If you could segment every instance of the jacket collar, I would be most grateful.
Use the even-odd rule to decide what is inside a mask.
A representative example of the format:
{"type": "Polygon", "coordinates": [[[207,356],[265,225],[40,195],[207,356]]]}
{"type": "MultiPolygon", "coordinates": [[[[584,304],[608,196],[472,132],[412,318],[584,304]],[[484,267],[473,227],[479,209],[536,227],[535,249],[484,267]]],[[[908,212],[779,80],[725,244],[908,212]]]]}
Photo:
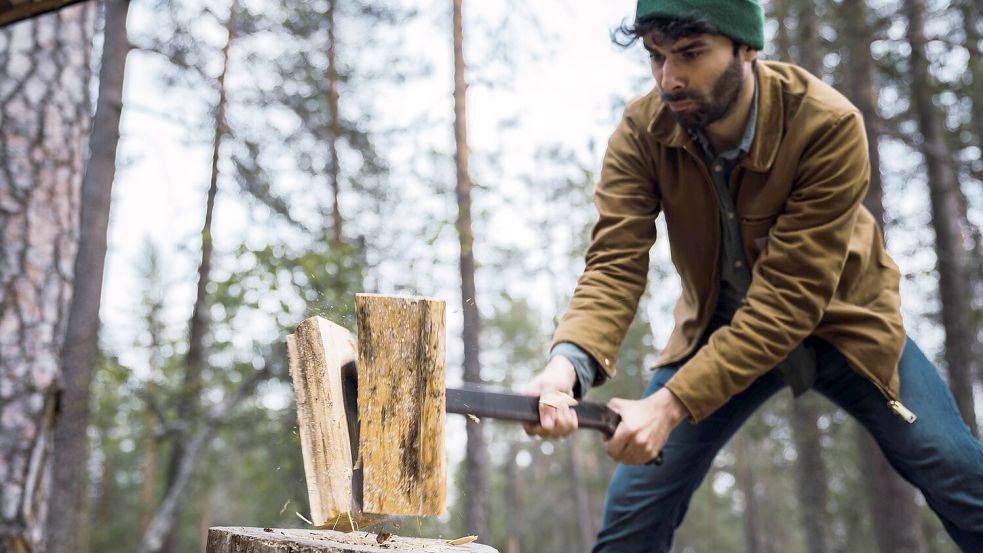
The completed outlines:
{"type": "MultiPolygon", "coordinates": [[[[769,68],[767,63],[759,61],[755,64],[758,76],[759,103],[754,140],[749,154],[741,158],[740,166],[756,172],[768,172],[776,159],[779,145],[784,132],[783,101],[782,86],[779,76],[769,68]]],[[[647,129],[654,139],[670,147],[691,149],[698,153],[699,151],[686,131],[679,125],[666,105],[659,100],[659,105],[647,129]]]]}

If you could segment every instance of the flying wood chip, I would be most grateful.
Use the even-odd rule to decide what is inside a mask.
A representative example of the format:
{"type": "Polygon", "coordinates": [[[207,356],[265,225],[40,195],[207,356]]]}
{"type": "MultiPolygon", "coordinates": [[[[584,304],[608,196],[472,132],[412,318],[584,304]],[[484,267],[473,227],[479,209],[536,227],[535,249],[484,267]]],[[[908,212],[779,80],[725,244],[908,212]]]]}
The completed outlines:
{"type": "Polygon", "coordinates": [[[471,543],[477,540],[477,535],[470,535],[472,536],[467,536],[447,541],[447,544],[452,545],[463,545],[471,543]]]}
{"type": "Polygon", "coordinates": [[[574,406],[578,404],[578,401],[568,394],[558,391],[554,391],[543,395],[540,398],[540,403],[551,406],[556,408],[574,406]]]}

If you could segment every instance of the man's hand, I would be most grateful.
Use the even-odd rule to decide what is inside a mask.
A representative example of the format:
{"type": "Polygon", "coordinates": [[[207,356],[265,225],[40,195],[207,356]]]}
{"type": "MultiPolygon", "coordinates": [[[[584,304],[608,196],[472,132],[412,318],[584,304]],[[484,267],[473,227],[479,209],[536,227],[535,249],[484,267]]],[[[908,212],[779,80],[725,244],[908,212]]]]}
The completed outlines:
{"type": "Polygon", "coordinates": [[[665,444],[670,433],[688,416],[688,412],[680,401],[666,388],[662,388],[654,394],[644,399],[636,401],[616,398],[610,400],[607,406],[623,417],[614,435],[608,440],[606,448],[608,455],[615,460],[625,464],[645,464],[655,459],[665,444]]]}
{"type": "MultiPolygon", "coordinates": [[[[577,378],[576,370],[570,361],[562,355],[556,355],[551,359],[546,368],[527,385],[524,391],[526,395],[536,396],[540,397],[550,393],[559,392],[573,396],[573,387],[577,378]]],[[[568,435],[577,429],[578,425],[576,414],[569,406],[555,406],[539,403],[540,424],[522,423],[527,435],[546,437],[562,437],[568,435]]]]}

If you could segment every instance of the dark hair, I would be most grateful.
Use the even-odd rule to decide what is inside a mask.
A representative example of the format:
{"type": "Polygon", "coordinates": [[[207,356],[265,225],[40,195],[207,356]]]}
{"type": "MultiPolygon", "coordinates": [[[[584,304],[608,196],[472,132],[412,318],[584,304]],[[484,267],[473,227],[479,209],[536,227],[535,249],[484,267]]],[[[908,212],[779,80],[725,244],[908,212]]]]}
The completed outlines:
{"type": "MultiPolygon", "coordinates": [[[[693,19],[681,19],[656,16],[649,16],[630,24],[623,20],[621,24],[611,32],[611,40],[621,48],[626,49],[651,32],[656,31],[664,38],[674,41],[684,38],[704,34],[722,35],[711,22],[701,18],[693,19]]],[[[733,54],[737,56],[740,44],[731,38],[733,45],[733,54]]]]}

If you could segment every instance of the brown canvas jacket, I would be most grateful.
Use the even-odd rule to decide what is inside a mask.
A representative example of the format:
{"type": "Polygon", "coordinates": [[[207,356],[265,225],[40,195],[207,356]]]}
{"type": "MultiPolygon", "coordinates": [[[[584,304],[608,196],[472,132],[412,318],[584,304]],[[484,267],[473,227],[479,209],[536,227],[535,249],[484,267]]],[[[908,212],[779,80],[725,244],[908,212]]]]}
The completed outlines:
{"type": "Polygon", "coordinates": [[[674,311],[675,327],[655,366],[687,360],[666,385],[687,408],[694,422],[703,419],[780,362],[807,336],[816,336],[837,347],[855,370],[878,386],[895,412],[901,413],[897,367],[905,341],[900,308],[898,268],[884,249],[882,234],[870,212],[862,206],[869,179],[868,149],[861,114],[843,96],[799,67],[783,63],[758,61],[759,103],[756,134],[751,150],[734,170],[730,184],[747,259],[752,266],[752,281],[745,302],[728,325],[714,332],[706,345],[694,351],[711,318],[719,291],[720,227],[718,203],[700,151],[675,121],[656,90],[630,103],[608,145],[594,199],[599,216],[586,257],[586,267],[554,336],[554,343],[573,342],[595,358],[608,377],[614,374],[616,355],[646,285],[650,250],[656,239],[655,218],[661,213],[665,215],[672,261],[681,279],[682,292],[674,311]]]}

